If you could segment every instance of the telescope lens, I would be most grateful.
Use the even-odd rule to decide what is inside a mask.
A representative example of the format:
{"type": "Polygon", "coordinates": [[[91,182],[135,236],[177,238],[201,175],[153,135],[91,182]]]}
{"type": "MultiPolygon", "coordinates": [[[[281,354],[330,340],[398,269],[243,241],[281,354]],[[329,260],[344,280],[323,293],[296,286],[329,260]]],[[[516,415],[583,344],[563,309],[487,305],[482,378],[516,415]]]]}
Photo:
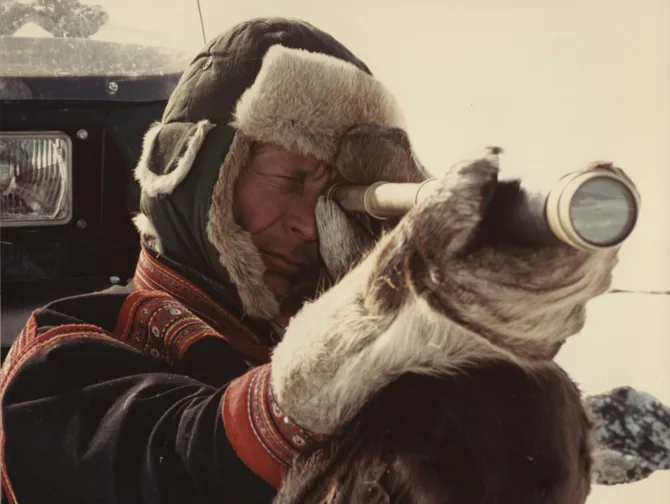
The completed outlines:
{"type": "Polygon", "coordinates": [[[570,219],[574,230],[585,241],[596,246],[613,246],[623,241],[633,231],[637,218],[637,208],[636,201],[633,195],[625,184],[615,179],[607,177],[589,179],[576,190],[570,202],[570,219]]]}

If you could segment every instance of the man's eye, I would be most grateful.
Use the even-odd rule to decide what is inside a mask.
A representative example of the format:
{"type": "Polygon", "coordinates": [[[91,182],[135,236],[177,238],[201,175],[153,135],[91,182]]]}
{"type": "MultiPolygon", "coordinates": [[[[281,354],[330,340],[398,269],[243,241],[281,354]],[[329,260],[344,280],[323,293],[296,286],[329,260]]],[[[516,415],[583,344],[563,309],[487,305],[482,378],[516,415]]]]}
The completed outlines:
{"type": "Polygon", "coordinates": [[[284,177],[288,187],[293,191],[298,191],[303,189],[304,183],[304,177],[284,177]]]}

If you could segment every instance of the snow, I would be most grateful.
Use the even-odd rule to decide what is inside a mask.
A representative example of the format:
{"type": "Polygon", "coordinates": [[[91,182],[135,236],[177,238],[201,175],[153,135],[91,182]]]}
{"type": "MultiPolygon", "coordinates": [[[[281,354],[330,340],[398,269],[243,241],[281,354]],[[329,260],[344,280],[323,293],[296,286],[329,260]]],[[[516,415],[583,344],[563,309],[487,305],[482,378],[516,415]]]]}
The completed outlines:
{"type": "MultiPolygon", "coordinates": [[[[590,303],[587,313],[587,323],[581,333],[573,337],[562,349],[557,360],[570,374],[586,395],[601,393],[622,385],[628,385],[653,395],[664,403],[670,406],[670,295],[629,294],[619,293],[604,295],[590,303]]],[[[670,500],[670,471],[656,473],[647,479],[632,484],[609,487],[595,485],[587,504],[628,504],[638,497],[644,497],[644,504],[667,504],[670,500]]]]}

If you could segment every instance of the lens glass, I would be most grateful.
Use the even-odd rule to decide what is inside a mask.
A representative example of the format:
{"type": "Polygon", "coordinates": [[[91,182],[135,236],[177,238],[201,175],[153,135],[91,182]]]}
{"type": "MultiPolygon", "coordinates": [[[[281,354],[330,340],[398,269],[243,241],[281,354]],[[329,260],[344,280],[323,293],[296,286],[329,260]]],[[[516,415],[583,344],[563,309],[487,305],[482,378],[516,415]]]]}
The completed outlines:
{"type": "Polygon", "coordinates": [[[636,201],[628,188],[620,181],[607,177],[589,179],[577,189],[570,202],[570,218],[574,229],[581,238],[592,245],[601,246],[609,246],[617,244],[624,240],[631,232],[635,225],[637,214],[636,201]]]}

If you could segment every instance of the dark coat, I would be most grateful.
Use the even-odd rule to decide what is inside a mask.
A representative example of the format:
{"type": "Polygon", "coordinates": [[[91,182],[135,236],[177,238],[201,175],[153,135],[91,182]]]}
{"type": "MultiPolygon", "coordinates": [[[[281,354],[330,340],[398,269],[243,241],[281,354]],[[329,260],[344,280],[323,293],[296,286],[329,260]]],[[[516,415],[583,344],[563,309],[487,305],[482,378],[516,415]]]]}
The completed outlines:
{"type": "Polygon", "coordinates": [[[207,305],[198,299],[204,293],[182,278],[175,285],[184,297],[179,301],[163,290],[147,290],[138,277],[131,286],[56,301],[35,312],[9,353],[3,366],[2,401],[4,455],[3,464],[3,489],[10,502],[31,503],[57,502],[146,503],[271,502],[276,491],[243,464],[228,439],[222,416],[222,399],[230,381],[244,374],[268,353],[270,343],[263,343],[231,316],[215,329],[205,322],[207,305]]]}
{"type": "Polygon", "coordinates": [[[122,504],[238,502],[270,502],[293,452],[306,445],[304,432],[287,431],[269,391],[268,366],[270,351],[278,339],[267,319],[249,317],[240,296],[240,285],[232,282],[218,252],[207,238],[206,223],[215,182],[236,133],[231,123],[235,106],[243,92],[254,83],[266,51],[273,45],[322,53],[348,62],[369,74],[369,70],[334,38],[305,23],[276,19],[260,19],[243,23],[211,41],[186,70],[168,103],[158,133],[140,161],[148,178],[169,176],[178,166],[203,120],[208,125],[187,177],[167,194],[148,191],[142,181],[142,215],[147,217],[153,229],[143,238],[144,248],[133,283],[127,287],[56,301],[35,312],[7,356],[2,371],[2,474],[4,494],[9,501],[24,504],[51,502],[122,504]]]}

